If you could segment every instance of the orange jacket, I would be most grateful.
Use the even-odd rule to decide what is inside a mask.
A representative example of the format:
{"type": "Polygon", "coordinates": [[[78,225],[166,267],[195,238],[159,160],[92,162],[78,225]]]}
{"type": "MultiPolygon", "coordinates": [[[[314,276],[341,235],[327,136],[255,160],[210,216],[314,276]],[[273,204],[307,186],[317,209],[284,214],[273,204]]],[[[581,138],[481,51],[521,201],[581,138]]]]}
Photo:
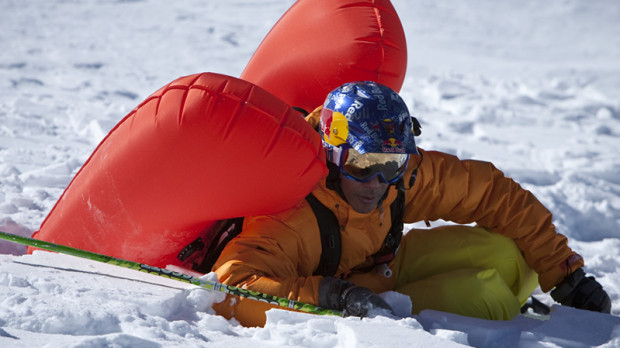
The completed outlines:
{"type": "MultiPolygon", "coordinates": [[[[512,238],[523,252],[526,261],[538,274],[542,291],[549,291],[574,269],[583,266],[583,262],[567,245],[566,236],[556,233],[551,214],[532,194],[504,175],[490,163],[472,160],[460,160],[451,154],[420,150],[420,156],[412,156],[406,172],[405,223],[443,219],[461,224],[475,223],[487,229],[512,238]],[[408,179],[417,167],[418,171],[414,187],[408,187],[408,179]],[[569,258],[572,264],[567,268],[569,258]]],[[[320,234],[314,213],[308,203],[304,200],[295,207],[274,215],[249,217],[245,219],[242,233],[225,248],[214,267],[220,282],[312,304],[318,304],[318,286],[323,277],[312,275],[320,262],[321,248],[320,234]]],[[[324,181],[312,192],[318,199],[335,213],[341,225],[342,245],[341,259],[336,276],[369,288],[377,293],[393,289],[395,277],[387,279],[373,271],[366,273],[355,272],[354,268],[372,263],[372,256],[380,249],[391,224],[390,205],[396,197],[396,190],[392,185],[382,207],[367,214],[357,213],[335,192],[325,187],[324,181]]],[[[228,303],[216,306],[216,311],[227,317],[235,316],[244,326],[264,325],[264,311],[271,306],[256,301],[241,300],[232,306],[228,303]]]]}

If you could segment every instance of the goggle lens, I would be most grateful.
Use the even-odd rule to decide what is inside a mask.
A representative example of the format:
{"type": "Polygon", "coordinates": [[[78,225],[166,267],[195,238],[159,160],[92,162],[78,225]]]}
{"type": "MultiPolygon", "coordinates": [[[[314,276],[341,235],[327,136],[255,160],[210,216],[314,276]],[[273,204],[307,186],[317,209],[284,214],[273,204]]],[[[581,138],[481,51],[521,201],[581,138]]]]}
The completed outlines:
{"type": "Polygon", "coordinates": [[[369,153],[361,154],[353,148],[349,148],[346,159],[341,167],[342,173],[347,177],[354,180],[362,182],[367,182],[378,176],[384,181],[388,183],[394,183],[402,176],[406,168],[409,156],[405,154],[377,153],[369,153]]]}

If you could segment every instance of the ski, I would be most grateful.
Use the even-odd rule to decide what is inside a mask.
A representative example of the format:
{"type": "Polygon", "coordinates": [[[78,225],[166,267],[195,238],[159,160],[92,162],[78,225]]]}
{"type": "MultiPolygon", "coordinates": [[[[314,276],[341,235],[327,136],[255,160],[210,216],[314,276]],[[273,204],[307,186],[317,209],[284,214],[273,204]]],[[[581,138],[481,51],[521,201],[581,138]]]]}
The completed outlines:
{"type": "Polygon", "coordinates": [[[342,312],[330,309],[323,308],[310,304],[240,288],[204,279],[190,275],[149,265],[109,256],[50,242],[34,239],[0,231],[0,239],[21,244],[30,246],[41,249],[60,253],[104,263],[159,276],[194,285],[204,289],[221,292],[232,295],[268,303],[289,309],[297,310],[302,312],[320,315],[327,315],[342,316],[342,312]]]}

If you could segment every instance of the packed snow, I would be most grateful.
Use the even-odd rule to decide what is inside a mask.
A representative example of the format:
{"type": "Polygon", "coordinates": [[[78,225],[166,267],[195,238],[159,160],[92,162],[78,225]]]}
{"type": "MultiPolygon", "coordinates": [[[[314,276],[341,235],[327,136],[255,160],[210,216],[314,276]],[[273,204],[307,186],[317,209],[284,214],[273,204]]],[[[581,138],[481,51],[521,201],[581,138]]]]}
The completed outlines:
{"type": "MultiPolygon", "coordinates": [[[[109,265],[46,252],[27,255],[24,246],[0,241],[0,347],[165,347],[180,346],[371,347],[452,346],[563,347],[620,347],[620,120],[620,1],[536,0],[508,1],[486,0],[392,0],[404,25],[408,43],[409,64],[402,95],[424,128],[418,144],[425,149],[445,151],[466,158],[489,160],[535,194],[553,213],[558,230],[570,238],[570,246],[586,258],[586,271],[597,278],[612,298],[612,316],[555,305],[549,296],[537,290],[534,296],[552,307],[550,317],[521,316],[506,322],[480,320],[427,310],[413,317],[361,319],[311,315],[278,310],[269,311],[265,328],[245,328],[214,314],[210,305],[224,296],[183,283],[109,265]]],[[[109,130],[147,96],[177,77],[207,71],[238,77],[263,37],[294,1],[232,0],[224,1],[102,0],[5,0],[0,3],[0,230],[29,237],[38,228],[74,175],[109,130]]]]}

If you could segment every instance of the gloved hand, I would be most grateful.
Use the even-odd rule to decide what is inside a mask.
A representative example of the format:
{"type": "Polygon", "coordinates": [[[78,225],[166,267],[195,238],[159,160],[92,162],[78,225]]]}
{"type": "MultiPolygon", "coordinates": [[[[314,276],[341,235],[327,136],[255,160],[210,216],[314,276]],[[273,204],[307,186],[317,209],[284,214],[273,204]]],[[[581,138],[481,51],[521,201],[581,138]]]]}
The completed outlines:
{"type": "Polygon", "coordinates": [[[592,277],[586,277],[583,270],[580,268],[574,272],[563,280],[551,293],[552,298],[556,301],[564,305],[576,308],[606,313],[611,313],[611,300],[607,293],[603,290],[601,285],[592,277]]]}
{"type": "Polygon", "coordinates": [[[394,315],[391,307],[380,297],[367,288],[354,285],[353,283],[331,277],[325,277],[320,284],[319,289],[319,306],[326,308],[341,310],[345,316],[373,317],[379,315],[394,315]]]}

